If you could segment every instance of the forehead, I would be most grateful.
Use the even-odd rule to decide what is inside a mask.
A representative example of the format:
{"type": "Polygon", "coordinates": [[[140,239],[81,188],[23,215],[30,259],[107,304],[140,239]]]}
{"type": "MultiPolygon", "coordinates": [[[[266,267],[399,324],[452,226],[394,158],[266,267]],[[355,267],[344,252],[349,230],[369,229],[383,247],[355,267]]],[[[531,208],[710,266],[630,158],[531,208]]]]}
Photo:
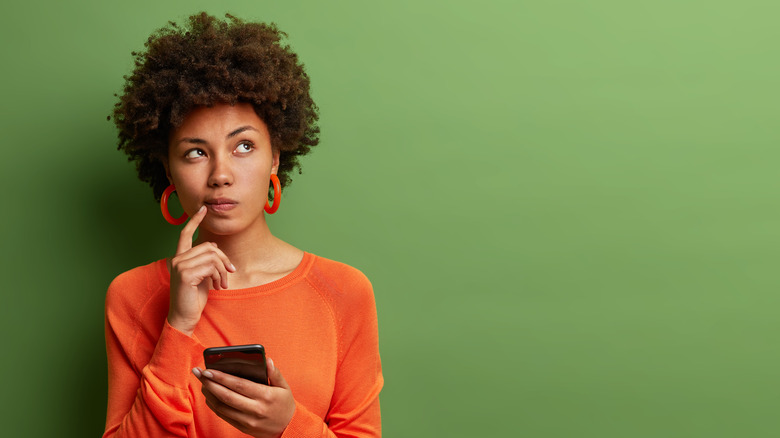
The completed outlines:
{"type": "Polygon", "coordinates": [[[252,105],[247,103],[239,103],[234,105],[226,104],[217,104],[210,106],[202,106],[194,108],[185,117],[181,125],[172,131],[171,140],[175,140],[184,137],[196,137],[200,138],[215,137],[222,137],[240,127],[250,126],[262,133],[267,133],[267,128],[265,124],[256,113],[252,105]]]}

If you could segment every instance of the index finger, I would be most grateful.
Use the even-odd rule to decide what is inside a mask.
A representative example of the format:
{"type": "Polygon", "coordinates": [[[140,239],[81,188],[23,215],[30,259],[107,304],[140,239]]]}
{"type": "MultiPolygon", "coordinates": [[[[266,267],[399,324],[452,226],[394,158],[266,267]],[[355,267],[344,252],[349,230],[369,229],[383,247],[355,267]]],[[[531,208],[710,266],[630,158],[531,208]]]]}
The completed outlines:
{"type": "Polygon", "coordinates": [[[192,241],[195,231],[206,215],[206,207],[204,204],[190,219],[183,228],[180,234],[180,238],[177,245],[176,255],[179,255],[187,251],[192,248],[192,241]]]}

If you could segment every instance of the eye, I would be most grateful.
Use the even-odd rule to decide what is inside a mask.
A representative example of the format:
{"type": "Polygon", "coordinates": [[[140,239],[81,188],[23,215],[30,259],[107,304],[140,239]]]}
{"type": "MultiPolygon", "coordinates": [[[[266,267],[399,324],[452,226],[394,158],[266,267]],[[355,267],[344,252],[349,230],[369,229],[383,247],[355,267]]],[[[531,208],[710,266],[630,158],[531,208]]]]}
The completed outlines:
{"type": "Polygon", "coordinates": [[[185,155],[185,158],[192,159],[200,157],[205,156],[205,152],[203,150],[199,149],[193,149],[188,151],[185,155]]]}
{"type": "Polygon", "coordinates": [[[235,151],[240,154],[244,154],[250,152],[254,149],[254,147],[253,143],[249,142],[242,142],[236,147],[235,151]]]}

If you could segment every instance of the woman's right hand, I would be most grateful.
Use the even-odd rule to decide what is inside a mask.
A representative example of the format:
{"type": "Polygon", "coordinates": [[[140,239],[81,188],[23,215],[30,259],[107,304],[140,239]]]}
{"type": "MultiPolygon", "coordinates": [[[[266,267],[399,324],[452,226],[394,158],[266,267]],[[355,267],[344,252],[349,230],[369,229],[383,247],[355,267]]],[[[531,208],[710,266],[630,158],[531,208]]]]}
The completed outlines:
{"type": "Polygon", "coordinates": [[[170,276],[170,304],[168,316],[168,321],[171,326],[191,337],[200,318],[207,301],[210,287],[214,289],[228,289],[228,272],[236,272],[235,268],[224,253],[213,242],[205,242],[193,247],[192,242],[195,231],[206,215],[207,208],[203,205],[182,229],[175,256],[171,259],[170,276]]]}

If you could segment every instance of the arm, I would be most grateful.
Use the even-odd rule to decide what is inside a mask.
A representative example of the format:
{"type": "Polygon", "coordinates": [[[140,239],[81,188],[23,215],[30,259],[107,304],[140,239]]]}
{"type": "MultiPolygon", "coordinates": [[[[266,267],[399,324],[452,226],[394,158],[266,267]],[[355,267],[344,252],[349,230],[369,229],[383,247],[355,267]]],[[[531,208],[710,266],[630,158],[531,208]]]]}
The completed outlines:
{"type": "Polygon", "coordinates": [[[192,335],[207,301],[209,281],[217,288],[227,287],[227,269],[234,270],[226,256],[213,244],[205,243],[192,248],[192,236],[207,212],[203,206],[182,230],[176,252],[171,263],[170,291],[156,291],[150,295],[147,290],[149,279],[122,275],[109,286],[106,303],[106,339],[109,374],[109,397],[105,437],[110,436],[189,436],[193,434],[193,397],[190,391],[191,369],[199,364],[203,345],[192,335]],[[167,309],[168,318],[164,319],[164,313],[167,309]],[[164,320],[162,327],[157,324],[164,320]]]}
{"type": "Polygon", "coordinates": [[[106,343],[108,363],[108,405],[105,437],[188,436],[188,429],[193,422],[191,397],[188,388],[190,378],[189,370],[200,361],[199,352],[203,349],[197,339],[191,338],[174,329],[166,321],[156,345],[139,334],[134,315],[125,313],[132,308],[122,303],[122,294],[127,292],[124,288],[129,286],[126,280],[120,277],[112,283],[108,293],[106,307],[106,343]],[[151,357],[147,353],[153,349],[151,357]]]}
{"type": "Polygon", "coordinates": [[[311,437],[381,437],[381,419],[379,397],[383,382],[378,343],[378,328],[376,308],[372,286],[366,277],[358,271],[350,268],[348,272],[339,272],[343,293],[332,304],[339,328],[338,333],[338,346],[339,350],[334,391],[329,412],[324,420],[298,403],[293,417],[282,435],[283,438],[311,437]]]}
{"type": "Polygon", "coordinates": [[[346,306],[342,308],[339,317],[343,322],[344,329],[341,334],[340,343],[342,351],[341,362],[338,367],[332,407],[327,419],[331,428],[338,436],[359,437],[381,437],[381,421],[379,395],[384,383],[378,344],[378,325],[376,307],[372,286],[361,272],[357,277],[351,280],[355,283],[351,288],[350,299],[346,306]]]}

